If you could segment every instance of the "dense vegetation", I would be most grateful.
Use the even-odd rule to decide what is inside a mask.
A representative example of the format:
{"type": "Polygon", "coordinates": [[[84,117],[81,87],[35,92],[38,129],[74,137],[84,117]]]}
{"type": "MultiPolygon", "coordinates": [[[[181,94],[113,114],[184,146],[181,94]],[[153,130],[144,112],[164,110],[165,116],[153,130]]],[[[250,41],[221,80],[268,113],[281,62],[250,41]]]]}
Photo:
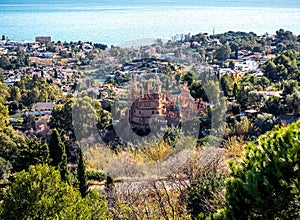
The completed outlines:
{"type": "Polygon", "coordinates": [[[50,167],[47,165],[37,165],[35,166],[30,166],[28,171],[22,171],[14,175],[12,184],[5,188],[3,195],[3,201],[0,210],[0,215],[1,219],[84,219],[110,219],[106,212],[107,212],[107,205],[104,197],[98,191],[89,191],[87,198],[82,198],[78,189],[62,181],[59,172],[54,167],[50,167]]]}

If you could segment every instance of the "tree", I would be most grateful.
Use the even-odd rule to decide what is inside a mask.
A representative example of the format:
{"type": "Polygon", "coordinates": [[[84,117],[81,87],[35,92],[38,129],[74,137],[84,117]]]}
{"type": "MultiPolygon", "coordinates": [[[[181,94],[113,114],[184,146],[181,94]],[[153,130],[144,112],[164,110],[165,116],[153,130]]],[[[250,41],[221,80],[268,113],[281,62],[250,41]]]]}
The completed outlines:
{"type": "Polygon", "coordinates": [[[35,87],[32,89],[27,91],[26,96],[24,98],[23,103],[27,106],[29,106],[39,101],[46,101],[44,100],[40,100],[41,89],[37,87],[35,87]]]}
{"type": "Polygon", "coordinates": [[[0,157],[0,181],[7,178],[11,172],[12,168],[12,165],[10,161],[3,159],[5,158],[0,157]]]}
{"type": "Polygon", "coordinates": [[[229,66],[228,67],[233,70],[235,69],[235,62],[234,61],[230,61],[229,64],[229,66]]]}
{"type": "Polygon", "coordinates": [[[0,68],[0,82],[4,83],[2,82],[4,82],[4,78],[3,69],[0,68]]]}
{"type": "Polygon", "coordinates": [[[49,123],[49,127],[52,129],[57,129],[61,135],[63,142],[65,143],[68,160],[69,162],[73,163],[77,163],[78,155],[78,146],[75,139],[75,135],[73,125],[73,117],[72,110],[74,106],[75,102],[75,98],[69,98],[62,104],[57,105],[53,110],[51,119],[49,123]]]}
{"type": "MultiPolygon", "coordinates": [[[[108,205],[105,197],[100,190],[90,190],[84,199],[85,203],[87,204],[89,208],[91,213],[91,218],[89,219],[97,220],[95,219],[104,220],[108,220],[112,219],[108,212],[108,205]]],[[[84,218],[82,219],[86,219],[88,218],[84,218]]]]}
{"type": "Polygon", "coordinates": [[[35,116],[33,115],[26,115],[23,117],[23,121],[22,126],[24,132],[32,130],[35,130],[36,129],[35,122],[35,116]]]}
{"type": "Polygon", "coordinates": [[[13,114],[17,113],[16,112],[19,108],[19,103],[15,101],[14,101],[10,103],[9,106],[9,112],[11,112],[13,114]]]}
{"type": "Polygon", "coordinates": [[[17,154],[14,159],[13,162],[14,171],[18,172],[24,170],[28,170],[29,166],[31,165],[44,164],[49,163],[49,152],[48,145],[44,143],[42,143],[40,139],[36,137],[31,137],[33,138],[27,138],[26,140],[26,144],[23,145],[18,147],[18,151],[17,154]]]}
{"type": "Polygon", "coordinates": [[[216,49],[215,53],[215,57],[218,61],[223,63],[225,61],[230,57],[231,50],[229,46],[227,45],[222,45],[222,46],[216,49]]]}
{"type": "Polygon", "coordinates": [[[280,41],[287,40],[291,40],[291,39],[293,35],[294,34],[290,31],[286,31],[283,29],[278,29],[280,30],[276,31],[276,38],[280,40],[280,41]]]}
{"type": "Polygon", "coordinates": [[[235,98],[236,100],[238,92],[238,87],[236,81],[233,86],[233,92],[232,90],[233,95],[235,98]]]}
{"type": "Polygon", "coordinates": [[[196,73],[195,72],[191,70],[192,71],[188,71],[182,78],[182,81],[189,83],[188,84],[189,87],[195,80],[196,73]]]}
{"type": "Polygon", "coordinates": [[[116,201],[115,195],[116,193],[116,189],[115,187],[113,178],[108,174],[106,178],[105,187],[105,192],[107,200],[109,206],[113,206],[116,201]]]}
{"type": "Polygon", "coordinates": [[[163,43],[162,39],[159,38],[155,40],[155,44],[162,45],[163,43]]]}
{"type": "Polygon", "coordinates": [[[237,43],[232,43],[230,46],[232,52],[233,50],[235,55],[234,56],[235,59],[238,59],[238,53],[239,45],[237,43]]]}
{"type": "Polygon", "coordinates": [[[271,114],[265,113],[261,113],[263,114],[258,114],[254,120],[253,124],[256,134],[259,135],[264,133],[273,129],[274,126],[280,123],[280,120],[276,117],[271,114]]]}
{"type": "Polygon", "coordinates": [[[232,91],[232,79],[227,75],[223,75],[220,80],[220,85],[224,93],[224,96],[228,96],[231,95],[232,91]]]}
{"type": "Polygon", "coordinates": [[[12,126],[5,124],[4,127],[0,127],[0,157],[5,158],[3,159],[10,161],[11,163],[16,156],[18,151],[18,147],[26,144],[25,138],[23,135],[19,135],[13,128],[12,126]]]}
{"type": "Polygon", "coordinates": [[[82,199],[79,192],[74,188],[61,180],[59,172],[52,167],[45,165],[38,165],[36,166],[30,166],[28,171],[24,171],[17,173],[13,176],[13,180],[9,186],[4,190],[3,201],[0,205],[0,218],[3,219],[13,220],[30,219],[109,219],[107,212],[107,206],[104,198],[97,192],[92,192],[87,198],[82,199]]]}
{"type": "Polygon", "coordinates": [[[55,167],[60,171],[61,177],[63,181],[69,182],[69,173],[67,163],[67,158],[64,144],[61,140],[61,138],[57,130],[53,128],[49,143],[50,160],[50,164],[55,167]]]}
{"type": "Polygon", "coordinates": [[[0,61],[0,68],[4,69],[8,69],[10,67],[11,63],[8,57],[4,56],[1,56],[0,61]]]}
{"type": "Polygon", "coordinates": [[[299,89],[298,81],[294,80],[287,80],[289,81],[284,81],[283,85],[284,87],[283,91],[283,95],[285,95],[285,96],[289,94],[291,94],[298,91],[299,89]]]}
{"type": "Polygon", "coordinates": [[[98,111],[97,128],[100,129],[104,129],[111,125],[112,121],[112,114],[108,111],[104,110],[100,109],[102,110],[98,110],[98,111]]]}
{"type": "Polygon", "coordinates": [[[0,82],[0,95],[1,93],[0,99],[0,103],[4,103],[9,97],[10,95],[8,91],[8,87],[2,82],[0,82]]]}
{"type": "Polygon", "coordinates": [[[267,77],[263,76],[258,80],[258,82],[264,89],[268,87],[269,85],[270,87],[270,81],[267,77]]]}
{"type": "Polygon", "coordinates": [[[265,69],[265,74],[268,78],[269,79],[272,81],[274,81],[278,80],[278,76],[276,70],[276,64],[272,61],[274,60],[269,60],[266,62],[265,69]]]}
{"type": "MultiPolygon", "coordinates": [[[[52,117],[49,123],[50,128],[56,128],[61,135],[66,146],[69,161],[75,163],[76,163],[78,154],[78,147],[75,141],[75,135],[77,141],[79,141],[94,134],[98,133],[97,128],[97,122],[101,121],[101,110],[99,102],[96,101],[88,97],[79,98],[78,99],[72,98],[67,99],[63,104],[60,104],[55,107],[52,112],[52,117]]],[[[107,114],[103,114],[104,119],[107,114]]]]}
{"type": "Polygon", "coordinates": [[[22,95],[21,97],[21,101],[24,105],[28,107],[37,102],[43,102],[47,100],[51,101],[55,101],[61,98],[61,92],[59,89],[56,85],[50,85],[44,78],[36,76],[35,74],[32,78],[27,76],[23,76],[21,80],[22,81],[17,82],[15,86],[18,87],[22,95]]]}
{"type": "Polygon", "coordinates": [[[279,97],[273,96],[274,97],[269,97],[263,105],[261,110],[264,112],[275,115],[279,115],[283,113],[283,108],[282,103],[279,97]]]}
{"type": "Polygon", "coordinates": [[[59,55],[63,58],[68,58],[69,57],[69,53],[65,50],[61,50],[59,53],[59,55]]]}
{"type": "Polygon", "coordinates": [[[98,48],[102,50],[104,50],[109,46],[102,44],[98,43],[94,43],[93,47],[94,46],[96,48],[98,48]]]}
{"type": "Polygon", "coordinates": [[[6,127],[8,119],[8,110],[7,106],[3,105],[0,100],[0,130],[6,127]]]}
{"type": "Polygon", "coordinates": [[[220,85],[218,81],[212,80],[208,80],[203,86],[205,92],[208,98],[208,101],[212,103],[217,103],[220,99],[220,85]]]}
{"type": "Polygon", "coordinates": [[[294,92],[293,94],[289,95],[287,95],[287,100],[286,98],[287,105],[291,111],[295,114],[298,114],[300,111],[300,92],[294,92]]]}
{"type": "MultiPolygon", "coordinates": [[[[292,50],[286,50],[284,51],[279,55],[275,58],[267,61],[265,65],[265,73],[268,78],[273,81],[283,80],[292,79],[299,79],[298,77],[299,69],[299,65],[297,65],[299,58],[300,54],[296,51],[291,49],[292,50]]],[[[278,44],[277,49],[280,50],[279,47],[280,44],[278,44]]]]}
{"type": "Polygon", "coordinates": [[[84,198],[86,195],[88,188],[88,182],[86,172],[85,162],[82,151],[79,147],[79,158],[77,172],[79,183],[79,189],[82,197],[84,198]]]}
{"type": "Polygon", "coordinates": [[[195,98],[201,98],[206,101],[208,101],[208,98],[207,98],[204,90],[202,85],[199,81],[195,81],[190,87],[190,92],[192,97],[195,98]]]}
{"type": "Polygon", "coordinates": [[[60,132],[62,136],[74,137],[74,132],[72,122],[72,110],[74,106],[75,102],[75,99],[73,98],[69,98],[71,99],[67,99],[63,105],[58,105],[53,109],[52,114],[51,120],[49,123],[50,128],[53,129],[55,128],[56,129],[60,132]]]}
{"type": "Polygon", "coordinates": [[[76,133],[76,137],[78,141],[80,141],[84,138],[87,138],[94,134],[97,130],[96,123],[98,118],[97,117],[97,111],[96,111],[94,102],[91,98],[87,97],[83,97],[85,98],[80,98],[76,99],[75,105],[74,105],[72,110],[73,126],[76,133]]]}
{"type": "Polygon", "coordinates": [[[225,219],[296,219],[299,217],[300,203],[300,186],[299,182],[300,172],[299,166],[300,160],[300,150],[299,146],[300,140],[300,122],[298,122],[282,128],[277,127],[275,131],[269,132],[264,135],[259,137],[257,141],[249,143],[246,148],[245,153],[240,162],[236,164],[230,162],[231,176],[227,181],[226,188],[226,198],[225,219]]]}
{"type": "Polygon", "coordinates": [[[252,107],[256,107],[260,108],[264,103],[267,99],[268,97],[264,94],[263,93],[259,93],[258,91],[253,90],[248,93],[248,95],[249,105],[250,103],[252,107]]]}
{"type": "Polygon", "coordinates": [[[224,181],[226,176],[224,172],[219,171],[220,167],[217,168],[219,161],[209,161],[209,165],[205,166],[205,167],[199,175],[197,179],[192,181],[191,185],[188,189],[188,203],[187,205],[193,219],[194,219],[201,213],[208,215],[215,212],[224,205],[224,199],[222,194],[222,190],[224,190],[225,186],[224,181]]]}
{"type": "Polygon", "coordinates": [[[226,99],[227,98],[223,97],[218,100],[218,101],[211,109],[211,121],[212,125],[211,129],[213,130],[214,129],[216,133],[216,135],[220,136],[225,133],[224,132],[226,126],[226,122],[225,115],[227,106],[226,103],[226,99]]]}

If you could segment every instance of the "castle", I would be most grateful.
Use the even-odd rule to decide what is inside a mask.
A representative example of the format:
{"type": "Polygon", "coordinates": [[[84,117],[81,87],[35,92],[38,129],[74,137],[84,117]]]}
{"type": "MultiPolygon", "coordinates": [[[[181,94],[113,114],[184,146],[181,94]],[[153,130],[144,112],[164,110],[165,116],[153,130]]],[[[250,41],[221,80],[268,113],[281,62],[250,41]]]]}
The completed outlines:
{"type": "Polygon", "coordinates": [[[151,123],[159,123],[167,125],[169,127],[178,125],[181,119],[192,119],[198,115],[199,111],[207,113],[207,107],[206,103],[202,102],[202,99],[195,99],[190,95],[190,91],[186,82],[182,85],[180,94],[170,94],[170,91],[167,90],[164,95],[161,91],[162,83],[157,75],[155,83],[147,82],[147,89],[142,88],[144,87],[137,88],[136,78],[137,77],[133,76],[131,82],[129,104],[129,120],[130,124],[133,129],[139,129],[144,130],[149,129],[151,123]]]}

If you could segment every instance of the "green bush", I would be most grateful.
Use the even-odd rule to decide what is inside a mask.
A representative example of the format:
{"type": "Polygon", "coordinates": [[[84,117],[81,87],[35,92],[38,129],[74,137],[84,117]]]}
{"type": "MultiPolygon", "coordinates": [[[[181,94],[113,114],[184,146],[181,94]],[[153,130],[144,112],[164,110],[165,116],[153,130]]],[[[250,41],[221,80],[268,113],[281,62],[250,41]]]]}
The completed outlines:
{"type": "Polygon", "coordinates": [[[86,168],[86,173],[88,180],[93,180],[101,182],[101,181],[105,180],[106,176],[102,171],[97,170],[89,168],[87,170],[86,168]]]}

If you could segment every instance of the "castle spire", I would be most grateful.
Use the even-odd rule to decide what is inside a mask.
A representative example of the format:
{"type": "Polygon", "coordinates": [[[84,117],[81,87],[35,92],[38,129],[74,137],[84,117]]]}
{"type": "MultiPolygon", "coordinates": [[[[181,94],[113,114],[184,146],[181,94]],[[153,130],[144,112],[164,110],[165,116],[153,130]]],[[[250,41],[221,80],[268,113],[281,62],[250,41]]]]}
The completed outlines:
{"type": "Polygon", "coordinates": [[[131,76],[131,82],[130,91],[132,96],[136,95],[137,90],[136,77],[133,73],[131,76]]]}

